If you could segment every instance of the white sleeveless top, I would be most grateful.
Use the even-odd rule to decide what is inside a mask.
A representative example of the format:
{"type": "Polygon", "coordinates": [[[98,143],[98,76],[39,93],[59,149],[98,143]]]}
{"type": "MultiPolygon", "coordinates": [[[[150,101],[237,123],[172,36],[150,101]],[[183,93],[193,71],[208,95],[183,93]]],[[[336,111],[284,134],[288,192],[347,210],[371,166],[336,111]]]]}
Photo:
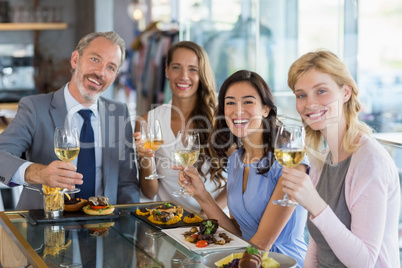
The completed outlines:
{"type": "MultiPolygon", "coordinates": [[[[155,160],[157,168],[157,173],[165,176],[164,178],[158,179],[159,183],[159,189],[155,201],[176,201],[180,203],[185,207],[192,209],[196,212],[200,212],[201,208],[197,201],[193,198],[177,198],[172,195],[173,192],[180,189],[178,182],[179,172],[172,169],[172,166],[177,164],[174,159],[175,140],[176,138],[171,128],[171,114],[172,104],[170,103],[162,105],[148,112],[148,123],[152,120],[158,119],[161,125],[163,139],[164,143],[155,153],[155,160]]],[[[207,181],[205,182],[205,186],[215,200],[222,189],[216,191],[217,185],[210,181],[210,174],[207,174],[207,181]]],[[[209,162],[205,162],[202,167],[202,172],[207,172],[209,166],[209,162]]],[[[143,198],[141,198],[145,201],[149,201],[143,198]]]]}

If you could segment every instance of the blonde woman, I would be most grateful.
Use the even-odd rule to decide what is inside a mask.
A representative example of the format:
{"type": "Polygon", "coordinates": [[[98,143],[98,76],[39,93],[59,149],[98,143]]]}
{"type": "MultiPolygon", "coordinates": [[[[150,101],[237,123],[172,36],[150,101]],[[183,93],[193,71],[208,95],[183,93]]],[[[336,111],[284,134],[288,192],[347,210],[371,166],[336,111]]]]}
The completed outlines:
{"type": "Polygon", "coordinates": [[[296,107],[306,127],[306,137],[312,172],[308,175],[295,169],[283,168],[283,190],[309,211],[308,226],[310,234],[309,244],[304,267],[400,267],[398,236],[398,229],[400,198],[400,189],[398,173],[393,160],[385,150],[371,135],[371,129],[357,119],[361,106],[357,98],[358,88],[346,66],[335,54],[327,51],[318,51],[305,54],[293,63],[288,73],[288,84],[296,96],[296,107]]]}

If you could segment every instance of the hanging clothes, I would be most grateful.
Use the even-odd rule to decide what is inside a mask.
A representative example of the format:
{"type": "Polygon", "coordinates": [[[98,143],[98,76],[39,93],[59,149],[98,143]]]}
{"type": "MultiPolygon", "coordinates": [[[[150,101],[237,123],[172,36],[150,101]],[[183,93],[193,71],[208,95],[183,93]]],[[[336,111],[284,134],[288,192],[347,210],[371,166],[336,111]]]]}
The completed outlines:
{"type": "Polygon", "coordinates": [[[149,27],[136,38],[133,43],[133,55],[131,63],[132,78],[134,82],[137,93],[137,114],[141,115],[152,109],[154,104],[160,104],[164,103],[165,81],[165,64],[167,52],[170,45],[178,41],[179,37],[179,33],[178,29],[159,30],[158,23],[152,23],[149,27]]]}

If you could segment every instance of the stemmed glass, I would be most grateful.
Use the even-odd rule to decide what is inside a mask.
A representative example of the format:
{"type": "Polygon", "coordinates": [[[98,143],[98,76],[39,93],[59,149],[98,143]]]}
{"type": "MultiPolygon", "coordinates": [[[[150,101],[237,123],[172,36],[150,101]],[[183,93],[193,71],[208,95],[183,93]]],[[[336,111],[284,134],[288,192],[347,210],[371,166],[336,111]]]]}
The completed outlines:
{"type": "MultiPolygon", "coordinates": [[[[292,168],[298,166],[302,161],[305,155],[305,131],[302,126],[292,125],[284,125],[279,128],[276,137],[274,150],[276,159],[282,166],[292,168]]],[[[273,201],[274,204],[284,206],[297,206],[298,203],[289,199],[288,195],[285,192],[283,199],[273,201]]]]}
{"type": "MultiPolygon", "coordinates": [[[[70,162],[74,160],[78,156],[80,149],[80,143],[77,130],[75,127],[58,127],[55,129],[54,140],[54,149],[57,156],[61,161],[66,162],[70,162]]],[[[73,190],[63,189],[62,193],[67,193],[72,194],[80,192],[80,188],[76,188],[73,190]]]]}
{"type": "MultiPolygon", "coordinates": [[[[195,132],[191,131],[179,131],[178,133],[177,140],[175,146],[175,150],[174,155],[177,162],[185,168],[194,164],[197,160],[199,156],[200,150],[200,141],[199,134],[195,132]]],[[[191,197],[185,189],[185,188],[181,187],[181,189],[173,192],[173,196],[182,198],[186,198],[191,197]]]]}
{"type": "MultiPolygon", "coordinates": [[[[140,127],[141,139],[146,141],[145,142],[143,146],[143,147],[147,149],[150,149],[154,152],[159,149],[163,142],[162,136],[162,132],[159,120],[153,120],[155,121],[151,121],[151,125],[150,126],[144,121],[141,122],[140,127]]],[[[151,159],[152,163],[152,167],[153,169],[152,174],[144,178],[147,179],[154,179],[163,178],[165,177],[157,173],[155,160],[155,156],[154,155],[151,159]]]]}

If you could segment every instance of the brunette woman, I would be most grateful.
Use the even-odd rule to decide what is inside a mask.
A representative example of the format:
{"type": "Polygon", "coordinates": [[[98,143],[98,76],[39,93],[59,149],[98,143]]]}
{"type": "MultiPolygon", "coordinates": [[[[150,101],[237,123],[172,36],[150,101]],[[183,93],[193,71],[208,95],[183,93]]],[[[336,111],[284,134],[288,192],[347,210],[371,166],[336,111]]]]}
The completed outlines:
{"type": "MultiPolygon", "coordinates": [[[[282,166],[275,160],[273,146],[278,122],[272,93],[268,85],[257,73],[245,70],[240,70],[231,75],[223,84],[219,92],[216,122],[210,138],[210,148],[214,150],[218,166],[227,169],[228,174],[227,185],[227,195],[230,218],[221,210],[204,186],[196,170],[192,168],[182,171],[179,181],[179,185],[185,185],[186,189],[199,203],[208,217],[217,219],[220,225],[263,249],[281,253],[295,258],[298,263],[298,267],[302,267],[307,247],[304,238],[304,232],[307,213],[303,207],[284,207],[273,204],[273,200],[281,199],[284,194],[281,183],[282,166]],[[240,148],[228,157],[227,153],[234,145],[240,148]]],[[[302,173],[306,173],[308,163],[305,161],[295,169],[302,173]]]]}
{"type": "Polygon", "coordinates": [[[140,157],[139,164],[139,174],[141,189],[146,198],[165,201],[173,200],[197,212],[201,212],[201,206],[192,198],[177,198],[171,194],[180,188],[177,184],[178,171],[171,169],[175,162],[173,158],[174,144],[177,135],[180,130],[193,130],[199,132],[201,148],[199,159],[195,165],[203,180],[208,191],[223,209],[227,206],[225,185],[226,181],[221,171],[216,172],[211,177],[211,168],[207,146],[208,136],[212,128],[213,120],[213,112],[216,105],[216,91],[213,73],[205,50],[196,43],[189,41],[181,41],[170,46],[167,56],[165,72],[172,95],[172,101],[156,108],[141,116],[140,120],[137,120],[135,137],[136,141],[137,151],[140,157]],[[152,150],[143,148],[144,141],[139,140],[139,122],[144,120],[151,124],[151,120],[157,120],[161,123],[164,143],[155,153],[157,172],[165,178],[149,180],[145,178],[152,173],[152,166],[149,159],[153,156],[152,150]]]}

